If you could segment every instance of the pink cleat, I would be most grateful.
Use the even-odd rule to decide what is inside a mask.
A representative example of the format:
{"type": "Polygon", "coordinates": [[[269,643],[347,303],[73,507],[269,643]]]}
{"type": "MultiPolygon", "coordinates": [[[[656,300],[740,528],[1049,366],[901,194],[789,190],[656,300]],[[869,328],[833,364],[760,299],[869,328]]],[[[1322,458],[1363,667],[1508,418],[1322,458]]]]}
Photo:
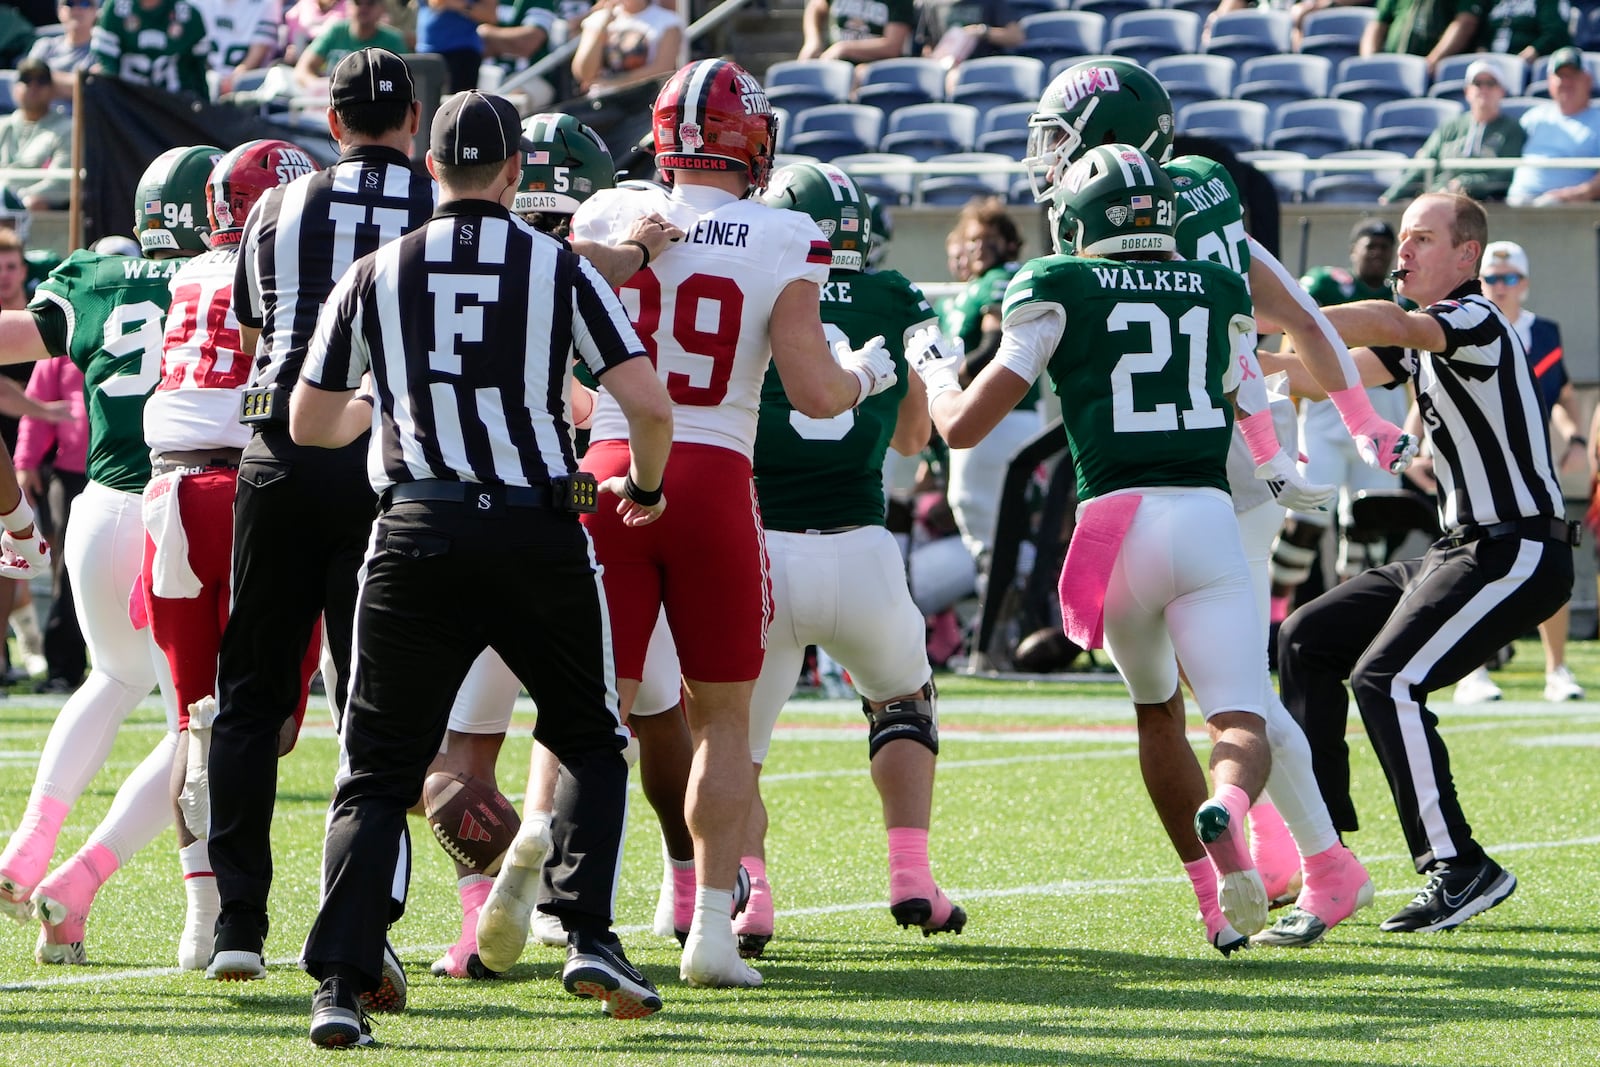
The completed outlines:
{"type": "Polygon", "coordinates": [[[733,919],[733,929],[738,941],[740,957],[748,959],[761,957],[774,932],[775,911],[770,884],[764,873],[750,875],[750,890],[747,906],[733,919]]]}
{"type": "Polygon", "coordinates": [[[1366,869],[1344,845],[1336,845],[1306,860],[1305,885],[1294,908],[1269,929],[1258,934],[1251,940],[1255,943],[1274,946],[1303,947],[1316,943],[1334,926],[1374,900],[1374,886],[1366,869]]]}
{"type": "Polygon", "coordinates": [[[83,942],[83,925],[80,921],[75,927],[68,924],[54,926],[42,924],[36,945],[35,958],[39,965],[86,965],[88,961],[83,942]]]}
{"type": "Polygon", "coordinates": [[[95,896],[105,880],[98,871],[94,854],[105,846],[92,846],[81,851],[40,882],[33,895],[32,902],[42,923],[57,928],[57,937],[53,938],[54,943],[83,941],[84,926],[95,896]]]}
{"type": "Polygon", "coordinates": [[[1299,854],[1280,814],[1269,801],[1261,800],[1250,808],[1248,819],[1250,857],[1261,877],[1271,907],[1279,907],[1293,903],[1301,885],[1299,854]]]}
{"type": "Polygon", "coordinates": [[[938,933],[961,933],[967,920],[965,911],[950,901],[934,881],[929,870],[925,868],[919,870],[902,868],[891,871],[890,890],[890,910],[896,922],[903,928],[911,926],[920,927],[925,937],[938,933]]]}
{"type": "Polygon", "coordinates": [[[36,917],[32,897],[35,889],[46,872],[54,852],[60,827],[68,811],[67,805],[52,798],[42,798],[31,802],[20,823],[0,855],[0,914],[5,914],[20,924],[27,924],[36,917]]]}

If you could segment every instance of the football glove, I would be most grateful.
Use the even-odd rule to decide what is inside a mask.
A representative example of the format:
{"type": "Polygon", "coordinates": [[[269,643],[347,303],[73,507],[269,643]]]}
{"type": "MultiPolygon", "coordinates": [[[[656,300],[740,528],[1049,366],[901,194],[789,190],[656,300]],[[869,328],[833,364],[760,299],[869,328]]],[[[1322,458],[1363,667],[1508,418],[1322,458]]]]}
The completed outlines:
{"type": "Polygon", "coordinates": [[[851,349],[848,342],[843,340],[836,342],[833,347],[834,357],[841,367],[856,376],[861,387],[857,403],[885,390],[894,385],[897,379],[892,356],[885,347],[884,338],[880,335],[872,338],[859,349],[851,349]]]}
{"type": "Polygon", "coordinates": [[[1293,460],[1281,450],[1268,461],[1257,466],[1255,476],[1266,482],[1280,505],[1295,512],[1326,512],[1338,486],[1309,483],[1299,471],[1293,460]]]}
{"type": "Polygon", "coordinates": [[[26,537],[20,537],[9,530],[0,535],[0,575],[9,578],[28,579],[50,572],[50,552],[48,543],[43,540],[36,530],[26,537]]]}
{"type": "Polygon", "coordinates": [[[964,343],[960,337],[946,337],[936,325],[929,325],[914,333],[908,342],[906,355],[909,365],[922,379],[927,389],[930,404],[938,396],[946,392],[960,390],[959,372],[965,357],[964,343]]]}

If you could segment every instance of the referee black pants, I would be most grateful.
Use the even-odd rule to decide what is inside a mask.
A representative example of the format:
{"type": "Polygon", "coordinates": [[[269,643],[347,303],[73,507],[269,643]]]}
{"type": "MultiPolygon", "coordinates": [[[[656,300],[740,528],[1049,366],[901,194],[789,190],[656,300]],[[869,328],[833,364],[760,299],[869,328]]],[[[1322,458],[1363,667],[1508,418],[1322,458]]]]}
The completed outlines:
{"type": "Polygon", "coordinates": [[[270,833],[276,795],[279,733],[301,698],[302,666],[319,615],[339,677],[329,690],[336,709],[344,706],[358,574],[378,507],[365,470],[366,437],[339,450],[296,446],[285,428],[273,427],[256,434],[243,452],[235,502],[231,612],[220,644],[217,693],[220,712],[214,728],[209,768],[212,785],[210,851],[222,906],[221,923],[250,922],[265,936],[268,895],[273,873],[270,833]]]}
{"type": "Polygon", "coordinates": [[[1348,678],[1365,727],[1388,781],[1418,873],[1444,862],[1470,866],[1484,858],[1458,802],[1447,750],[1425,701],[1430,693],[1454,683],[1488,659],[1491,653],[1545,621],[1570,595],[1573,578],[1572,548],[1565,543],[1510,538],[1455,545],[1439,541],[1421,557],[1369,570],[1301,607],[1284,622],[1279,635],[1279,665],[1283,702],[1308,734],[1319,788],[1337,830],[1354,831],[1359,827],[1349,788],[1349,759],[1345,738],[1349,701],[1343,683],[1348,678]]]}
{"type": "Polygon", "coordinates": [[[386,927],[403,913],[410,848],[405,812],[419,798],[427,768],[444,738],[453,701],[472,663],[485,647],[494,647],[540,708],[534,736],[561,760],[552,821],[554,846],[544,868],[538,906],[572,926],[609,928],[626,812],[626,731],[619,719],[602,585],[589,540],[575,515],[543,508],[501,507],[498,514],[480,515],[466,503],[398,503],[380,514],[358,596],[355,670],[341,732],[341,763],[325,843],[322,906],[305,945],[304,965],[318,979],[331,964],[355,967],[373,988],[379,980],[386,927]]]}

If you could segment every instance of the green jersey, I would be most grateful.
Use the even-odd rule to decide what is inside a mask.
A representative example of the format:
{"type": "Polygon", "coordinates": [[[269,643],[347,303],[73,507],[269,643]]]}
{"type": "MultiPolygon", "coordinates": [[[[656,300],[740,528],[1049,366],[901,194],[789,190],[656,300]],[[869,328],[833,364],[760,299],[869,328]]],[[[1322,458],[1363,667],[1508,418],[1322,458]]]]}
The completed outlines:
{"type": "MultiPolygon", "coordinates": [[[[983,340],[982,324],[986,310],[999,308],[1004,300],[1007,288],[1019,269],[1020,263],[1013,262],[993,267],[971,282],[959,293],[949,298],[941,309],[941,330],[947,337],[960,337],[967,351],[975,350],[983,340]]],[[[1036,383],[1017,406],[1017,410],[1032,410],[1037,404],[1041,395],[1036,383]]]]}
{"type": "Polygon", "coordinates": [[[364,39],[354,36],[349,19],[339,19],[329,24],[309,46],[309,50],[322,58],[325,72],[331,73],[341,60],[351,53],[369,47],[379,47],[398,54],[409,51],[403,36],[392,27],[380,24],[376,26],[373,36],[364,39]]]}
{"type": "Polygon", "coordinates": [[[914,0],[831,0],[827,14],[831,42],[858,40],[883,37],[888,24],[899,22],[914,27],[916,20],[914,0]]]}
{"type": "Polygon", "coordinates": [[[141,492],[150,478],[150,460],[143,427],[143,407],[159,380],[166,313],[171,302],[169,283],[184,259],[153,260],[81,250],[72,253],[39,287],[29,304],[47,349],[53,355],[67,354],[84,375],[90,439],[86,473],[91,480],[120,491],[141,492]]]}
{"type": "Polygon", "coordinates": [[[1179,256],[1187,260],[1204,260],[1225,265],[1247,280],[1251,263],[1241,199],[1233,182],[1222,165],[1204,157],[1191,155],[1177,158],[1162,166],[1173,182],[1178,197],[1179,219],[1176,235],[1179,256]]]}
{"type": "Polygon", "coordinates": [[[1387,283],[1372,287],[1346,269],[1334,266],[1312,268],[1300,281],[1301,285],[1319,306],[1323,307],[1363,300],[1380,300],[1392,302],[1394,298],[1392,289],[1387,283]]]}
{"type": "Polygon", "coordinates": [[[936,320],[921,292],[900,274],[889,270],[870,274],[835,269],[821,289],[821,316],[830,345],[845,339],[853,349],[882,334],[899,378],[892,388],[862,401],[856,408],[829,419],[810,418],[792,408],[775,367],[769,367],[762,389],[754,456],[754,474],[765,528],[789,532],[863,525],[883,525],[886,510],[882,470],[885,454],[895,429],[899,405],[908,387],[905,341],[912,333],[936,320]]]}
{"type": "Polygon", "coordinates": [[[94,62],[105,72],[134,83],[152,86],[174,92],[187,92],[206,100],[210,95],[206,72],[210,43],[202,15],[185,0],[161,0],[150,10],[137,0],[108,0],[101,10],[91,40],[94,62]]]}
{"type": "MultiPolygon", "coordinates": [[[[518,73],[549,54],[550,38],[557,22],[565,21],[565,16],[557,11],[557,0],[516,0],[509,2],[503,1],[497,5],[497,23],[500,27],[515,28],[540,27],[546,32],[545,44],[526,58],[508,55],[493,59],[508,75],[518,73]]],[[[584,4],[584,11],[578,12],[579,16],[587,12],[588,6],[584,4]]]]}
{"type": "Polygon", "coordinates": [[[1228,492],[1226,464],[1232,438],[1233,408],[1226,395],[1237,382],[1236,338],[1253,328],[1249,295],[1240,276],[1229,268],[1203,261],[1119,261],[1053,256],[1030,261],[1017,275],[1005,296],[1004,325],[1008,332],[1054,309],[1065,317],[1065,329],[1052,354],[1036,353],[1044,367],[1007,366],[1023,376],[1044,370],[1062,401],[1063,419],[1076,469],[1078,497],[1084,501],[1115,490],[1144,486],[1209,487],[1228,492]]]}

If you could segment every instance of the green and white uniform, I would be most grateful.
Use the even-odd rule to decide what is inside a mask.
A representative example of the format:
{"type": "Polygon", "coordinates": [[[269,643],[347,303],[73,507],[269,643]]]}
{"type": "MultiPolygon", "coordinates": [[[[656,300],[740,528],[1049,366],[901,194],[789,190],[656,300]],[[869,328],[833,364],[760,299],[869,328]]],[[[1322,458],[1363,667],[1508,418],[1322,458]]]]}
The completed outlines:
{"type": "Polygon", "coordinates": [[[206,74],[210,43],[202,15],[185,0],[163,0],[151,11],[135,0],[109,0],[102,9],[92,34],[91,45],[95,63],[105,71],[124,80],[208,99],[210,94],[206,74]]]}
{"type": "Polygon", "coordinates": [[[924,618],[911,599],[899,547],[886,528],[882,468],[911,372],[903,354],[908,337],[937,319],[920,291],[899,273],[834,269],[821,288],[821,316],[830,345],[842,338],[854,349],[881,334],[899,377],[894,387],[831,419],[812,419],[794,410],[773,367],[763,382],[754,457],[754,473],[766,536],[773,595],[773,613],[764,660],[751,703],[750,736],[753,762],[764,762],[777,716],[790,696],[808,645],[820,645],[847,670],[854,685],[869,700],[881,701],[916,692],[932,677],[924,641],[924,618]]]}
{"type": "Polygon", "coordinates": [[[140,493],[150,478],[149,450],[143,431],[143,406],[159,380],[164,323],[170,301],[169,280],[184,261],[178,258],[160,261],[80,250],[72,254],[40,285],[29,305],[47,349],[54,355],[67,354],[84,375],[90,430],[90,443],[86,471],[90,480],[123,492],[140,493]]]}
{"type": "Polygon", "coordinates": [[[329,24],[309,46],[309,51],[322,57],[324,72],[330,74],[348,54],[370,47],[378,47],[400,54],[408,51],[404,37],[391,26],[379,24],[371,37],[363,39],[355,36],[349,19],[339,19],[329,24]]]}
{"type": "Polygon", "coordinates": [[[828,16],[829,42],[848,41],[883,37],[888,24],[898,22],[914,28],[916,21],[914,0],[830,0],[828,16]]]}

